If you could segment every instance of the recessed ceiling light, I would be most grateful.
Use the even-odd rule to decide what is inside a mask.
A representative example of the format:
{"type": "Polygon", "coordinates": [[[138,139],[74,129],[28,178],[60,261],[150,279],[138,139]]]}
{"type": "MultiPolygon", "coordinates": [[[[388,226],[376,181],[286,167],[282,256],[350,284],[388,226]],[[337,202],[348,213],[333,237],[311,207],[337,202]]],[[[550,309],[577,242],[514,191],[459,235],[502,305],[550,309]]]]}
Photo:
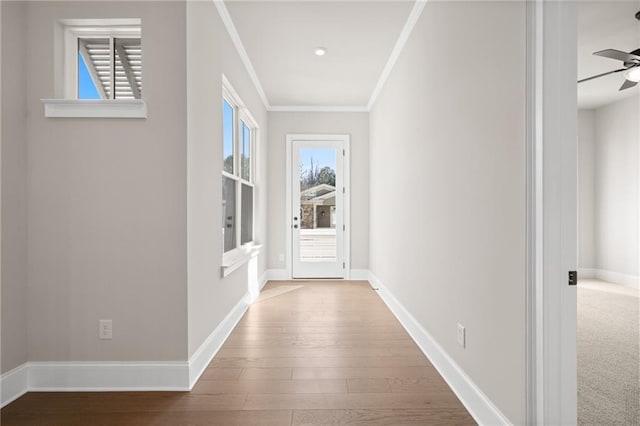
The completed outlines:
{"type": "Polygon", "coordinates": [[[322,47],[316,47],[314,50],[315,55],[318,56],[323,56],[326,54],[327,50],[326,48],[322,47]]]}

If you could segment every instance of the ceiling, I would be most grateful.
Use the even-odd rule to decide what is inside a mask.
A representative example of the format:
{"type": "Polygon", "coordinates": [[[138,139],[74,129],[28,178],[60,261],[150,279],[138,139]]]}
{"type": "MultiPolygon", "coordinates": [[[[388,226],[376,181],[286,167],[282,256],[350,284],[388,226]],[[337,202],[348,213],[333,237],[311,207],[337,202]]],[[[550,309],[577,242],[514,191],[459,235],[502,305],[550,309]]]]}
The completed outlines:
{"type": "Polygon", "coordinates": [[[369,100],[414,5],[414,1],[225,1],[227,9],[271,107],[366,107],[369,100]],[[320,45],[328,50],[325,56],[319,57],[314,54],[314,49],[320,45]]]}
{"type": "MultiPolygon", "coordinates": [[[[578,78],[580,79],[617,69],[622,68],[621,62],[606,58],[594,56],[593,52],[611,48],[628,52],[640,48],[640,21],[636,20],[634,16],[636,12],[640,11],[640,0],[628,1],[610,1],[603,2],[579,1],[578,6],[578,78]]],[[[593,109],[624,98],[640,95],[640,85],[623,91],[617,91],[625,79],[622,72],[578,84],[578,104],[580,108],[593,109]]]]}

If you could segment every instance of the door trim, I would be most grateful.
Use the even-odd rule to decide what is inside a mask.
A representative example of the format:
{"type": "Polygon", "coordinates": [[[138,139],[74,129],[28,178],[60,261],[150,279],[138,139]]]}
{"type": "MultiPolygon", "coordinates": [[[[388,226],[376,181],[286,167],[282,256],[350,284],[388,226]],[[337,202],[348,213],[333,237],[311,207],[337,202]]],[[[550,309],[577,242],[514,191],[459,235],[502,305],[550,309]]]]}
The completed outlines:
{"type": "Polygon", "coordinates": [[[292,256],[292,221],[291,216],[292,202],[291,195],[292,175],[291,171],[292,163],[292,147],[293,141],[305,141],[309,142],[330,141],[335,141],[342,142],[345,150],[344,157],[344,178],[343,180],[345,189],[344,206],[344,223],[346,230],[344,234],[344,279],[348,281],[351,277],[350,266],[350,200],[350,135],[346,134],[286,134],[286,187],[285,226],[286,240],[285,255],[287,276],[289,280],[293,279],[292,274],[293,261],[292,256]]]}
{"type": "Polygon", "coordinates": [[[527,7],[527,264],[526,279],[526,424],[554,424],[571,425],[577,423],[576,342],[576,288],[567,284],[567,272],[577,268],[577,205],[576,106],[577,43],[576,5],[572,2],[549,2],[542,0],[527,0],[527,7]]]}

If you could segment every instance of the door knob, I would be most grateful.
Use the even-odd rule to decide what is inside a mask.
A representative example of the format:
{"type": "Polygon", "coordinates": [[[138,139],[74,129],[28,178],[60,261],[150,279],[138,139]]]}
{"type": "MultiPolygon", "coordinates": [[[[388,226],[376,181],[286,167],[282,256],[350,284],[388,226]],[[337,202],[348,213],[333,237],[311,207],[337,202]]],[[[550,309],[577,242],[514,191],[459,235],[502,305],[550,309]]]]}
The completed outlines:
{"type": "Polygon", "coordinates": [[[295,224],[292,226],[297,229],[299,227],[297,226],[299,225],[295,224]]]}
{"type": "Polygon", "coordinates": [[[299,219],[296,217],[294,217],[293,220],[296,221],[299,219]]]}

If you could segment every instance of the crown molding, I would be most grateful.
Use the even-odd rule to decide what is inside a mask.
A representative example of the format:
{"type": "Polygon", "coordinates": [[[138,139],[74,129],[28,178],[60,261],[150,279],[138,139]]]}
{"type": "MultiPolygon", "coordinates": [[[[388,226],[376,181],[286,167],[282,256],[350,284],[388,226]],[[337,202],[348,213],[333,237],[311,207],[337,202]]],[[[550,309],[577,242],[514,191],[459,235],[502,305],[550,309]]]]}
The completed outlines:
{"type": "Polygon", "coordinates": [[[253,83],[258,94],[267,110],[269,110],[270,105],[256,72],[253,66],[230,15],[225,5],[223,0],[213,0],[222,21],[232,41],[249,76],[253,83]]]}
{"type": "Polygon", "coordinates": [[[414,5],[390,55],[378,81],[372,93],[366,109],[370,111],[385,84],[412,32],[426,4],[427,0],[417,0],[414,5]]]}
{"type": "Polygon", "coordinates": [[[365,106],[270,106],[267,110],[271,112],[368,112],[368,108],[365,106]]]}

